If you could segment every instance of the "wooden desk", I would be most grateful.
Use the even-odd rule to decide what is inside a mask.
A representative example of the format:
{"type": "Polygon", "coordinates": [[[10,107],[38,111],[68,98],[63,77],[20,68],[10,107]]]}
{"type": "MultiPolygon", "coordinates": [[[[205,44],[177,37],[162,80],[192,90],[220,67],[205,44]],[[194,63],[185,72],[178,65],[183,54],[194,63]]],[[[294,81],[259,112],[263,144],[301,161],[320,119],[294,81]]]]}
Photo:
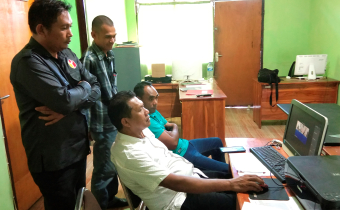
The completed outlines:
{"type": "Polygon", "coordinates": [[[179,86],[177,82],[172,82],[174,83],[156,83],[152,84],[156,89],[158,91],[159,95],[157,110],[161,113],[163,117],[167,118],[174,117],[181,117],[182,108],[181,104],[179,100],[179,95],[178,86],[179,86]]]}
{"type": "MultiPolygon", "coordinates": [[[[252,138],[226,138],[226,143],[228,147],[233,146],[243,146],[246,150],[247,153],[250,153],[249,148],[256,147],[264,146],[265,144],[274,139],[268,138],[269,139],[262,138],[264,139],[252,138]]],[[[243,203],[246,202],[250,202],[249,199],[249,194],[247,193],[237,193],[237,208],[238,210],[242,209],[243,203]]],[[[239,177],[239,176],[237,171],[233,165],[233,154],[229,154],[229,161],[233,177],[235,178],[239,177]]],[[[295,194],[289,188],[285,188],[287,192],[288,196],[292,197],[295,194]]],[[[287,158],[288,157],[286,153],[281,149],[279,150],[278,150],[283,156],[287,158]]],[[[270,178],[268,177],[262,177],[265,178],[270,178]]]]}
{"type": "Polygon", "coordinates": [[[214,91],[212,97],[197,97],[194,95],[186,95],[186,92],[179,91],[179,99],[182,104],[182,122],[181,124],[182,128],[183,138],[188,140],[192,139],[212,137],[220,137],[225,146],[225,98],[227,97],[214,81],[211,87],[214,91]]]}
{"type": "MultiPolygon", "coordinates": [[[[293,79],[289,79],[281,78],[282,80],[279,84],[279,99],[277,103],[284,104],[290,104],[292,99],[296,99],[304,103],[336,103],[337,101],[339,81],[332,79],[321,79],[312,81],[293,79]]],[[[266,83],[262,83],[258,82],[257,78],[253,80],[253,103],[254,107],[253,112],[253,119],[260,129],[261,127],[261,120],[287,120],[287,115],[279,108],[277,106],[271,107],[269,103],[269,99],[271,92],[270,86],[266,83]]],[[[273,85],[272,92],[273,104],[276,104],[276,98],[275,85],[273,85]]]]}
{"type": "MultiPolygon", "coordinates": [[[[261,139],[257,138],[226,138],[226,143],[228,147],[235,146],[243,146],[246,150],[247,153],[250,153],[249,148],[256,147],[264,146],[268,141],[274,140],[271,138],[265,138],[261,139]]],[[[246,193],[237,193],[237,205],[238,209],[242,209],[243,203],[245,202],[249,202],[249,195],[246,193]]],[[[340,146],[324,146],[323,150],[326,154],[331,155],[340,155],[340,146]]],[[[235,168],[232,163],[233,163],[233,154],[229,154],[229,161],[233,177],[235,178],[239,176],[236,169],[235,168]]],[[[275,149],[286,158],[288,157],[287,155],[282,148],[279,150],[275,149]]],[[[292,191],[288,188],[286,188],[287,193],[290,197],[294,195],[293,191],[292,191]]]]}

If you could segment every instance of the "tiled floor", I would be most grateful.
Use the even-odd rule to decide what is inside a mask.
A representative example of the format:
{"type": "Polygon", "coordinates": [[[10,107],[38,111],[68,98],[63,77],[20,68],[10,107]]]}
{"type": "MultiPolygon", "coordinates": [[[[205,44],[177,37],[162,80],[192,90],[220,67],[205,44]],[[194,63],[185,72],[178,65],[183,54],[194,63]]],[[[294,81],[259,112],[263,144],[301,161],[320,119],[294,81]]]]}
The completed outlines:
{"type": "MultiPolygon", "coordinates": [[[[225,115],[225,137],[228,138],[265,138],[277,138],[282,139],[284,134],[285,126],[285,121],[268,121],[262,123],[262,127],[260,130],[252,119],[253,114],[252,109],[242,108],[226,108],[225,115]]],[[[93,158],[91,153],[87,159],[87,169],[86,173],[87,179],[86,178],[87,184],[86,186],[89,190],[91,187],[91,180],[93,167],[92,162],[93,158]]],[[[43,198],[40,198],[29,210],[44,210],[43,202],[43,198]]],[[[181,122],[180,118],[168,118],[168,121],[176,123],[180,127],[181,122]]],[[[117,197],[124,197],[124,193],[121,187],[119,187],[117,197]]],[[[126,207],[124,208],[116,208],[110,210],[130,210],[126,207]]]]}

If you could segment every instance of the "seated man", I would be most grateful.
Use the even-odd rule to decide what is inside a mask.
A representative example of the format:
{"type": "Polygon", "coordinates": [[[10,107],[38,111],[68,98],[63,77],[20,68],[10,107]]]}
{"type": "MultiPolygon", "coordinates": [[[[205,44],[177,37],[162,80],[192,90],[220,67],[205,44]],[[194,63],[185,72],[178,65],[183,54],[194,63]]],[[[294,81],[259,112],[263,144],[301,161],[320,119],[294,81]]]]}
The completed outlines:
{"type": "Polygon", "coordinates": [[[145,108],[149,110],[150,121],[151,123],[149,128],[158,140],[162,141],[166,145],[168,149],[190,161],[196,167],[200,169],[223,172],[227,178],[229,171],[229,165],[225,163],[225,158],[224,153],[221,152],[219,148],[223,146],[221,139],[217,137],[199,139],[189,140],[191,141],[179,138],[179,134],[177,125],[173,123],[169,123],[157,110],[158,97],[158,93],[150,82],[140,82],[135,86],[134,91],[138,98],[143,101],[145,108]],[[212,159],[207,157],[211,154],[212,159]]]}
{"type": "Polygon", "coordinates": [[[186,210],[190,209],[201,210],[228,210],[236,208],[236,197],[235,192],[258,191],[262,191],[260,185],[264,184],[263,180],[259,177],[254,175],[247,175],[233,179],[208,179],[203,172],[196,168],[188,161],[184,158],[168,150],[162,142],[157,140],[148,127],[150,123],[149,111],[144,106],[142,101],[137,98],[133,92],[122,91],[116,94],[111,100],[108,110],[110,119],[119,132],[111,149],[111,160],[115,165],[121,180],[124,184],[143,200],[150,210],[170,209],[175,210],[186,210]]]}

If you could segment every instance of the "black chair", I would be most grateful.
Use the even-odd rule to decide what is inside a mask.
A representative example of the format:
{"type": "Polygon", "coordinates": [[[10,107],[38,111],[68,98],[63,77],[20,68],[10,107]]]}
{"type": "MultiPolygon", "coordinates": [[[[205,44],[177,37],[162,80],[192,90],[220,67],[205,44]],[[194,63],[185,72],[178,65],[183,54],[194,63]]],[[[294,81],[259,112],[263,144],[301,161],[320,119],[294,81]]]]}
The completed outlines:
{"type": "Polygon", "coordinates": [[[144,204],[143,201],[128,188],[120,181],[121,185],[123,189],[124,193],[129,205],[130,210],[135,210],[137,207],[137,210],[147,210],[147,208],[144,204]]]}
{"type": "Polygon", "coordinates": [[[91,191],[90,191],[84,187],[80,189],[79,189],[77,197],[76,202],[75,210],[101,210],[101,208],[91,191]]]}

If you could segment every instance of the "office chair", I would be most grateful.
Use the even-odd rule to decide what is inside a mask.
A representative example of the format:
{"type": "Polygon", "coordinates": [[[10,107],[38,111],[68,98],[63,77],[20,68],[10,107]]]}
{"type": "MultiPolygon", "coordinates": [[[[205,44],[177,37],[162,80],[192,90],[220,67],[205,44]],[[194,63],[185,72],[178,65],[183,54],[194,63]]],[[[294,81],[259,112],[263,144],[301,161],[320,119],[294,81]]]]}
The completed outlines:
{"type": "Polygon", "coordinates": [[[120,181],[121,185],[123,189],[124,193],[129,205],[130,210],[135,210],[137,207],[137,210],[148,210],[146,206],[144,205],[143,201],[128,188],[120,181]]]}
{"type": "Polygon", "coordinates": [[[90,191],[84,187],[80,188],[82,189],[79,189],[77,197],[76,202],[75,210],[101,210],[101,208],[91,191],[90,191]]]}

